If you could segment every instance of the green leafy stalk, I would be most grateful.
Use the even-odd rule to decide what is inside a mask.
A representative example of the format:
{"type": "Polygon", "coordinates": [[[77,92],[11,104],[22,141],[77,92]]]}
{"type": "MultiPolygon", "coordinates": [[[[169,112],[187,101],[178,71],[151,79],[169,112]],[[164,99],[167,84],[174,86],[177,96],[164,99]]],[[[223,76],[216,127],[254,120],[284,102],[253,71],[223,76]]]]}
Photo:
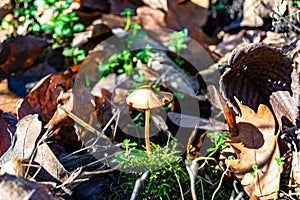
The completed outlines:
{"type": "Polygon", "coordinates": [[[133,10],[129,8],[125,8],[124,11],[123,10],[120,14],[123,16],[126,16],[126,25],[124,29],[126,31],[128,31],[131,26],[131,16],[135,15],[134,14],[133,10]]]}

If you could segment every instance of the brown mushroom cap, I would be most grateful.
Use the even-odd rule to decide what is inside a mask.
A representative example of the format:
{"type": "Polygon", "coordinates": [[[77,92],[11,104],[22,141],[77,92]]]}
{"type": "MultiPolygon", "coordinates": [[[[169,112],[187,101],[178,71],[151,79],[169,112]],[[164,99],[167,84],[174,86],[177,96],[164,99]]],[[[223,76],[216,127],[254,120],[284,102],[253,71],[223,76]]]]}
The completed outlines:
{"type": "Polygon", "coordinates": [[[165,105],[172,101],[173,97],[172,93],[167,92],[157,91],[153,89],[150,85],[145,85],[140,87],[130,94],[126,99],[126,103],[130,106],[137,109],[143,109],[143,110],[155,108],[164,106],[165,105]]]}

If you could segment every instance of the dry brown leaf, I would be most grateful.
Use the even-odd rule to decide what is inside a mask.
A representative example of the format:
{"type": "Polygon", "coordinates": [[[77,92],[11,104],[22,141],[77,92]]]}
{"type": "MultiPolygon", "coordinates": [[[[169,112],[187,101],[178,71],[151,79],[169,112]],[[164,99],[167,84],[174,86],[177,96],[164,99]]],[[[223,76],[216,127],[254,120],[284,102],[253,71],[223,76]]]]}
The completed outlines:
{"type": "Polygon", "coordinates": [[[34,61],[40,56],[43,51],[49,44],[46,39],[34,36],[19,36],[15,38],[6,39],[5,42],[1,44],[0,49],[1,49],[0,56],[0,80],[4,79],[8,75],[12,73],[19,74],[23,73],[26,70],[31,67],[34,61]]]}
{"type": "Polygon", "coordinates": [[[264,25],[264,21],[263,19],[269,18],[271,17],[272,9],[282,15],[286,12],[287,6],[287,1],[280,1],[266,0],[262,1],[262,4],[260,1],[252,0],[245,0],[243,6],[243,19],[240,25],[241,26],[254,27],[258,27],[264,25]],[[265,4],[268,8],[262,5],[265,4]]]}
{"type": "Polygon", "coordinates": [[[166,27],[165,17],[165,13],[163,11],[145,6],[144,6],[137,8],[137,17],[139,22],[142,26],[142,27],[146,29],[155,28],[162,28],[166,27]]]}
{"type": "MultiPolygon", "coordinates": [[[[72,122],[72,121],[65,112],[61,109],[57,109],[54,114],[52,118],[50,120],[45,126],[45,128],[50,128],[48,127],[55,128],[63,126],[71,126],[72,122]]],[[[59,104],[69,111],[72,111],[73,107],[73,94],[71,89],[66,92],[61,92],[57,99],[57,104],[59,104]]]]}
{"type": "Polygon", "coordinates": [[[99,123],[102,125],[106,124],[111,118],[113,114],[112,113],[111,104],[110,102],[112,97],[112,93],[109,91],[103,88],[101,88],[101,92],[102,96],[101,97],[97,96],[95,96],[96,112],[97,118],[99,123]]]}
{"type": "Polygon", "coordinates": [[[38,138],[41,132],[42,126],[42,122],[38,119],[38,115],[27,115],[18,122],[17,126],[16,133],[15,132],[16,139],[13,144],[11,149],[6,153],[0,161],[0,163],[4,164],[3,163],[16,158],[29,158],[33,151],[35,147],[38,138]]]}
{"type": "Polygon", "coordinates": [[[179,4],[173,0],[167,0],[168,9],[166,13],[166,19],[167,27],[172,29],[175,30],[183,30],[181,29],[186,28],[189,30],[189,34],[196,40],[200,39],[198,38],[197,38],[202,26],[205,25],[206,22],[208,18],[208,11],[207,9],[196,4],[191,1],[183,2],[185,3],[179,4]]]}
{"type": "Polygon", "coordinates": [[[33,179],[37,181],[46,181],[56,183],[62,183],[58,181],[47,172],[44,168],[40,166],[40,164],[34,161],[28,160],[30,159],[20,158],[16,158],[4,163],[1,167],[0,174],[5,174],[5,173],[17,176],[22,178],[33,179]]]}
{"type": "Polygon", "coordinates": [[[223,95],[234,109],[239,112],[236,108],[235,96],[246,105],[256,111],[259,105],[263,104],[269,107],[274,113],[279,126],[279,128],[288,124],[283,121],[283,117],[288,119],[293,125],[298,114],[299,96],[300,85],[299,87],[299,76],[294,68],[293,68],[291,59],[287,58],[279,49],[272,48],[262,43],[256,44],[252,43],[241,48],[238,48],[233,51],[229,59],[228,63],[231,68],[222,74],[220,82],[223,95]]]}
{"type": "Polygon", "coordinates": [[[275,119],[272,113],[268,107],[262,104],[258,106],[257,114],[249,107],[242,104],[236,99],[237,104],[241,112],[241,116],[236,118],[236,125],[239,132],[238,136],[229,138],[227,142],[234,150],[237,156],[236,160],[229,160],[228,163],[235,174],[241,181],[245,190],[249,196],[255,195],[262,199],[274,198],[275,193],[275,189],[278,183],[278,166],[275,159],[280,157],[279,148],[277,142],[277,138],[275,124],[275,119]],[[252,166],[257,165],[259,169],[257,173],[257,179],[253,179],[252,182],[248,180],[249,176],[246,174],[253,173],[252,166]]]}
{"type": "Polygon", "coordinates": [[[39,82],[22,102],[17,110],[18,118],[21,119],[25,116],[29,114],[38,114],[42,116],[43,120],[47,121],[50,120],[56,110],[57,106],[57,101],[58,97],[62,91],[67,91],[72,87],[72,83],[75,77],[74,73],[79,69],[80,65],[75,65],[69,70],[67,70],[59,74],[50,74],[39,81],[39,82]]]}
{"type": "Polygon", "coordinates": [[[58,200],[61,198],[56,197],[54,193],[52,188],[48,185],[43,184],[31,181],[15,176],[7,174],[3,174],[5,175],[0,176],[0,199],[11,200],[21,200],[25,199],[40,200],[47,199],[58,200]]]}
{"type": "MultiPolygon", "coordinates": [[[[37,151],[34,161],[40,164],[50,175],[58,180],[58,181],[63,182],[68,178],[70,174],[69,173],[60,162],[55,155],[53,151],[55,151],[55,153],[62,156],[64,152],[61,152],[61,149],[58,148],[53,150],[51,149],[50,148],[47,143],[42,143],[37,149],[37,151]]],[[[52,145],[51,147],[53,148],[57,146],[58,145],[52,145]]]]}

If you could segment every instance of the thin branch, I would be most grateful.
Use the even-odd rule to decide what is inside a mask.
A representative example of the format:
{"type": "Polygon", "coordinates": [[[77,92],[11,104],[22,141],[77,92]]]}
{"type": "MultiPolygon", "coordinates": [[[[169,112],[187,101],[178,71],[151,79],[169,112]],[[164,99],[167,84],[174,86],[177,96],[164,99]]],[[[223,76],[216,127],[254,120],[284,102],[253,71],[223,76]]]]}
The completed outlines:
{"type": "Polygon", "coordinates": [[[213,200],[215,197],[215,196],[219,190],[222,184],[225,174],[227,174],[227,173],[229,169],[229,166],[231,165],[228,165],[224,172],[223,172],[219,183],[218,186],[214,192],[211,199],[213,200]]]}
{"type": "Polygon", "coordinates": [[[184,200],[184,196],[182,188],[180,181],[180,177],[177,175],[175,171],[174,172],[175,176],[178,183],[181,195],[182,200],[184,200]]]}
{"type": "Polygon", "coordinates": [[[135,200],[137,196],[137,194],[142,185],[142,184],[146,179],[149,173],[149,171],[146,171],[141,177],[136,180],[134,189],[132,194],[130,200],[135,200]]]}

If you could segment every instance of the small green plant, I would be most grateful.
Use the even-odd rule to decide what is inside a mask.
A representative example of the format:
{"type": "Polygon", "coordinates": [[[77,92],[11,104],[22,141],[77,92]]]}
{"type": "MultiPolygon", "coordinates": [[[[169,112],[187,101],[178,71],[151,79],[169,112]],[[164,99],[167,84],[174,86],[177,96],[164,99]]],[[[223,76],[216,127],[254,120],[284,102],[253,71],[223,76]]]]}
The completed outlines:
{"type": "Polygon", "coordinates": [[[136,56],[144,63],[148,63],[155,53],[156,53],[148,43],[146,46],[147,47],[145,47],[140,51],[136,53],[136,56]]]}
{"type": "Polygon", "coordinates": [[[131,26],[131,16],[135,15],[134,14],[134,11],[133,10],[129,8],[125,8],[124,11],[121,12],[120,15],[125,16],[126,16],[127,22],[126,20],[126,24],[124,28],[125,31],[128,31],[131,26]]]}
{"type": "Polygon", "coordinates": [[[252,167],[253,171],[253,174],[251,174],[252,178],[253,179],[256,190],[259,191],[258,188],[257,182],[258,176],[258,172],[259,168],[258,165],[254,164],[252,167]]]}
{"type": "Polygon", "coordinates": [[[63,55],[66,56],[68,56],[73,58],[73,63],[76,64],[84,60],[86,56],[86,51],[83,49],[75,49],[71,47],[66,49],[63,51],[63,55]]]}
{"type": "Polygon", "coordinates": [[[83,24],[76,22],[80,19],[75,12],[70,9],[70,7],[74,0],[15,0],[15,7],[13,11],[14,15],[14,19],[11,21],[6,20],[2,20],[2,28],[6,27],[6,28],[10,29],[16,27],[24,27],[21,29],[10,31],[16,34],[24,34],[25,31],[40,35],[50,35],[54,40],[52,47],[53,49],[61,47],[65,48],[64,52],[64,56],[72,56],[75,64],[81,61],[85,58],[85,53],[83,49],[75,49],[71,44],[71,39],[74,33],[82,31],[86,28],[83,24]],[[52,16],[48,22],[41,22],[40,14],[42,10],[43,12],[50,11],[53,13],[52,16]]]}
{"type": "Polygon", "coordinates": [[[171,36],[171,40],[169,46],[170,49],[176,52],[176,56],[175,60],[178,65],[180,66],[184,64],[184,61],[181,59],[180,58],[181,51],[187,48],[186,41],[186,40],[188,36],[188,30],[186,29],[184,29],[178,32],[173,32],[171,36]]]}
{"type": "Polygon", "coordinates": [[[211,132],[210,134],[209,132],[210,139],[211,137],[214,141],[214,147],[207,149],[207,152],[211,154],[211,155],[213,154],[222,148],[227,147],[228,145],[225,141],[225,137],[229,137],[232,135],[229,133],[223,133],[221,134],[217,132],[211,132]]]}
{"type": "MultiPolygon", "coordinates": [[[[149,62],[150,58],[152,57],[155,52],[150,45],[147,45],[146,47],[136,53],[132,51],[124,50],[121,53],[117,54],[113,54],[113,55],[109,57],[108,61],[107,61],[97,67],[100,74],[100,79],[105,78],[108,74],[112,73],[116,73],[120,74],[125,73],[128,75],[130,75],[136,65],[138,59],[134,59],[135,57],[145,63],[149,62]]],[[[135,76],[136,79],[146,80],[144,78],[139,76],[139,77],[135,76]]]]}
{"type": "Polygon", "coordinates": [[[150,175],[148,179],[144,182],[143,188],[139,191],[139,195],[144,198],[161,199],[176,199],[180,198],[178,182],[176,176],[178,176],[182,185],[186,188],[188,187],[189,179],[187,173],[182,165],[182,157],[174,155],[178,153],[177,148],[177,143],[172,140],[168,146],[168,144],[164,147],[158,146],[160,145],[151,144],[153,150],[151,155],[147,154],[144,150],[144,154],[140,153],[139,152],[138,156],[134,155],[130,155],[133,150],[137,149],[129,149],[128,151],[129,153],[126,160],[123,159],[121,162],[121,169],[123,172],[119,175],[121,176],[119,180],[122,188],[125,189],[133,190],[135,181],[139,176],[139,172],[145,171],[149,171],[150,175]],[[135,173],[125,173],[130,171],[135,173]]]}
{"type": "Polygon", "coordinates": [[[277,170],[278,172],[278,184],[277,182],[275,193],[274,200],[278,198],[278,193],[280,188],[281,172],[281,168],[284,164],[284,162],[285,158],[283,157],[278,157],[280,158],[275,158],[276,162],[278,166],[277,170]]]}

